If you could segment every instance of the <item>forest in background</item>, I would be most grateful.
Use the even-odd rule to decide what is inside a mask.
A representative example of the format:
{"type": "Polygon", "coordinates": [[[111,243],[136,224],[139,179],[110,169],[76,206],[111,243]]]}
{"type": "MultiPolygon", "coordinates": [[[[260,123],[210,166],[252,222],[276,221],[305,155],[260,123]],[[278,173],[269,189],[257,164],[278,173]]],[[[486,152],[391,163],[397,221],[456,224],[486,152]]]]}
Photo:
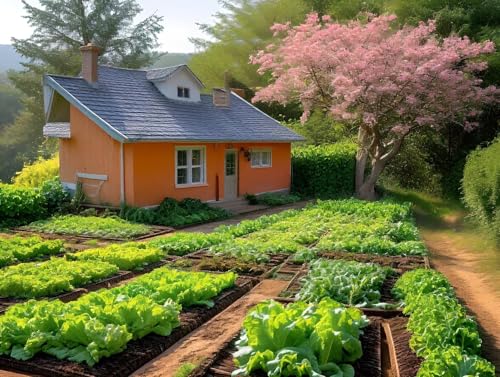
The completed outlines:
{"type": "MultiPolygon", "coordinates": [[[[179,64],[187,62],[208,88],[222,85],[224,71],[231,71],[232,86],[245,89],[248,98],[252,97],[255,90],[266,85],[270,77],[257,75],[257,67],[249,64],[249,56],[271,43],[273,38],[270,26],[276,22],[300,23],[310,11],[331,15],[336,21],[345,22],[357,18],[365,12],[376,14],[396,13],[400,25],[407,24],[416,25],[420,20],[437,19],[437,33],[444,37],[454,33],[465,35],[476,41],[490,39],[500,45],[500,2],[493,0],[418,0],[410,2],[399,0],[260,0],[231,0],[221,2],[223,10],[215,16],[215,24],[203,24],[199,27],[206,33],[207,39],[192,39],[199,53],[190,55],[180,54],[161,54],[155,51],[155,29],[151,28],[134,42],[143,47],[140,51],[131,49],[120,54],[104,54],[103,60],[120,66],[137,67],[158,67],[179,64]]],[[[50,35],[34,35],[26,41],[14,40],[14,46],[27,62],[21,72],[10,71],[8,78],[0,73],[0,180],[7,181],[28,162],[54,154],[55,143],[48,143],[42,138],[43,116],[40,79],[43,73],[78,74],[80,62],[78,43],[84,43],[73,36],[74,30],[67,30],[67,34],[72,36],[72,41],[52,50],[50,54],[41,53],[41,48],[48,46],[50,35]]],[[[455,125],[446,125],[442,131],[414,134],[407,139],[402,151],[384,174],[383,181],[452,197],[460,196],[459,189],[466,157],[469,152],[492,141],[498,133],[498,107],[486,108],[478,129],[470,133],[455,125]]],[[[306,124],[300,124],[298,118],[303,110],[297,105],[282,106],[259,104],[262,109],[305,136],[310,144],[332,143],[353,137],[353,130],[346,125],[333,121],[319,110],[315,112],[306,124]]],[[[490,67],[483,78],[487,84],[500,84],[500,56],[498,52],[488,59],[490,67]]],[[[131,31],[131,21],[136,15],[138,5],[134,0],[125,2],[134,5],[128,9],[129,14],[122,14],[123,28],[117,35],[131,31]]],[[[49,27],[54,20],[40,18],[35,26],[40,28],[49,27]]],[[[102,39],[104,33],[99,34],[99,25],[93,25],[97,31],[94,36],[102,39]]],[[[63,7],[67,1],[59,0],[54,3],[63,7]]],[[[120,5],[121,1],[111,1],[112,6],[120,5]]]]}

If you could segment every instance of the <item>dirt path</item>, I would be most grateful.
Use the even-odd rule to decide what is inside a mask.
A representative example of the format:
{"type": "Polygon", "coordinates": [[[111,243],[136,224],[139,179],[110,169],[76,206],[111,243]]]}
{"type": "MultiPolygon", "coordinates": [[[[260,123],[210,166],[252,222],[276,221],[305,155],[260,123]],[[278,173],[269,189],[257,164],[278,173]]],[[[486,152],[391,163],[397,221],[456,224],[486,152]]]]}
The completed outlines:
{"type": "Polygon", "coordinates": [[[500,373],[500,292],[496,289],[500,274],[500,270],[485,271],[481,265],[485,263],[485,255],[479,250],[472,250],[464,246],[460,239],[456,239],[443,230],[423,228],[422,235],[431,253],[431,265],[446,275],[455,289],[458,296],[477,319],[483,341],[483,355],[489,360],[495,364],[498,373],[500,373]]]}
{"type": "Polygon", "coordinates": [[[239,333],[244,318],[248,310],[261,301],[267,299],[275,297],[285,288],[288,282],[279,280],[264,280],[253,289],[246,295],[234,303],[221,313],[178,342],[164,353],[131,375],[135,377],[161,377],[174,376],[178,368],[185,363],[190,363],[197,364],[203,361],[214,357],[218,351],[222,348],[239,333]]]}

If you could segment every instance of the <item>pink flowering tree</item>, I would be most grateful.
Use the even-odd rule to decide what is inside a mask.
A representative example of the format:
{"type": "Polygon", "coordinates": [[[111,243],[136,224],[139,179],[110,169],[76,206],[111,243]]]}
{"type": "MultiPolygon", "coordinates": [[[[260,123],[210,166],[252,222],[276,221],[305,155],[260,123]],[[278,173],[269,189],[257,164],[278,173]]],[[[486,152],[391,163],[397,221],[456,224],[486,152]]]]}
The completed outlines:
{"type": "Polygon", "coordinates": [[[450,122],[459,124],[469,131],[478,125],[474,120],[484,105],[498,100],[500,91],[494,87],[483,88],[477,74],[486,69],[486,63],[480,60],[481,55],[494,52],[493,42],[477,43],[471,42],[467,37],[461,38],[456,36],[440,39],[434,34],[435,22],[422,23],[417,27],[407,27],[394,31],[391,26],[395,16],[380,16],[365,22],[354,21],[347,24],[333,23],[327,15],[320,19],[317,14],[310,14],[302,25],[293,27],[288,24],[277,24],[272,26],[278,41],[251,57],[251,62],[259,65],[259,74],[271,73],[271,80],[268,86],[258,91],[253,101],[278,102],[282,104],[299,101],[303,108],[302,122],[306,120],[313,109],[321,109],[337,119],[351,124],[357,128],[359,145],[356,160],[356,193],[358,197],[370,200],[375,199],[375,185],[383,169],[399,152],[404,140],[409,134],[429,127],[436,129],[450,122]]]}

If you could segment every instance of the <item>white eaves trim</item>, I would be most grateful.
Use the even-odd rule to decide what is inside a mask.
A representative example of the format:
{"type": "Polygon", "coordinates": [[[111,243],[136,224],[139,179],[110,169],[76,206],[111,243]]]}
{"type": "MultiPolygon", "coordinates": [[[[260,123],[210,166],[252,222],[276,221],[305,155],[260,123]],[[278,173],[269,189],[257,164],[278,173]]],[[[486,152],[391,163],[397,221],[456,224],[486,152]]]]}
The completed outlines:
{"type": "Polygon", "coordinates": [[[76,177],[77,175],[77,178],[87,179],[94,180],[103,181],[107,181],[108,179],[108,175],[100,174],[83,173],[77,172],[76,177]]]}

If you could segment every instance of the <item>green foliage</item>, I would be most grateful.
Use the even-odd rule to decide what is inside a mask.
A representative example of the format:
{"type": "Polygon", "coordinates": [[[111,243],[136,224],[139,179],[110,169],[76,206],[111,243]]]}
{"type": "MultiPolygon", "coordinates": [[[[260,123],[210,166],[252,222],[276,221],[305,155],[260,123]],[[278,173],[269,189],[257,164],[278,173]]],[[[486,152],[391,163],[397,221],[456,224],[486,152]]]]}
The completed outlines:
{"type": "Polygon", "coordinates": [[[32,221],[45,218],[50,215],[59,212],[69,204],[69,194],[66,192],[57,178],[46,181],[39,187],[35,188],[12,185],[0,184],[0,227],[22,225],[32,221]]]}
{"type": "Polygon", "coordinates": [[[11,185],[0,184],[0,226],[12,226],[21,224],[40,219],[46,217],[48,214],[46,206],[47,202],[45,197],[39,190],[30,188],[18,187],[11,185]]]}
{"type": "Polygon", "coordinates": [[[135,222],[155,225],[172,226],[176,227],[222,219],[229,217],[229,213],[223,209],[212,207],[204,203],[197,199],[186,198],[181,201],[177,201],[172,198],[165,198],[158,207],[151,209],[128,207],[123,207],[119,215],[124,219],[135,222]]]}
{"type": "Polygon", "coordinates": [[[21,237],[18,236],[10,238],[0,238],[0,267],[2,267],[19,262],[23,262],[33,260],[43,256],[54,255],[64,252],[64,243],[60,240],[43,240],[40,236],[26,237],[21,237]]]}
{"type": "Polygon", "coordinates": [[[393,295],[403,300],[405,305],[404,313],[410,315],[407,328],[412,334],[409,344],[419,357],[423,357],[424,361],[418,373],[418,377],[445,376],[454,377],[477,376],[489,377],[494,375],[494,369],[493,365],[477,356],[480,352],[481,342],[476,323],[472,317],[468,316],[464,307],[459,303],[451,286],[443,275],[433,270],[423,269],[417,269],[406,273],[397,281],[393,290],[393,295]]]}
{"type": "Polygon", "coordinates": [[[488,227],[500,241],[500,142],[499,138],[486,148],[479,149],[471,153],[468,157],[465,165],[463,183],[464,203],[471,212],[471,216],[478,222],[488,227]]]}
{"type": "Polygon", "coordinates": [[[316,251],[341,251],[397,255],[424,255],[428,252],[419,237],[418,231],[411,218],[410,205],[387,202],[376,202],[372,203],[352,199],[348,200],[339,200],[321,201],[300,211],[286,211],[279,214],[241,223],[237,226],[218,227],[217,231],[233,236],[211,246],[209,251],[217,255],[228,256],[251,262],[264,263],[270,260],[269,254],[284,253],[297,254],[299,260],[303,257],[310,259],[314,256],[316,251]]]}
{"type": "Polygon", "coordinates": [[[165,253],[159,249],[151,246],[145,243],[127,243],[123,244],[118,244],[110,245],[106,247],[86,250],[76,253],[67,255],[67,258],[83,261],[97,261],[106,262],[116,266],[121,270],[139,270],[148,265],[153,263],[158,262],[164,258],[165,253]]]}
{"type": "Polygon", "coordinates": [[[352,195],[354,191],[354,181],[355,163],[356,145],[349,143],[340,143],[332,145],[299,147],[292,150],[292,191],[296,192],[303,196],[323,198],[332,198],[352,195]]]}
{"type": "Polygon", "coordinates": [[[368,320],[357,308],[346,308],[331,299],[324,299],[317,304],[308,304],[301,302],[293,303],[285,307],[281,304],[271,300],[258,305],[247,314],[243,326],[243,333],[237,343],[238,350],[235,354],[235,363],[240,368],[233,372],[233,376],[252,375],[258,371],[263,371],[269,376],[323,376],[354,377],[354,369],[351,364],[362,356],[360,337],[363,328],[368,325],[368,320]]]}
{"type": "Polygon", "coordinates": [[[11,307],[0,320],[0,353],[8,355],[16,359],[27,360],[41,352],[63,359],[86,364],[92,366],[102,358],[122,352],[130,340],[140,338],[150,333],[166,336],[179,324],[179,306],[172,301],[166,302],[162,305],[156,304],[149,298],[140,295],[135,297],[118,296],[111,291],[103,290],[96,293],[91,293],[82,297],[76,301],[65,304],[59,301],[32,301],[11,307]]]}
{"type": "Polygon", "coordinates": [[[339,302],[360,307],[371,306],[377,306],[380,302],[381,295],[380,290],[385,280],[393,271],[391,268],[385,268],[375,264],[341,260],[335,261],[319,259],[310,264],[308,273],[303,280],[302,288],[296,296],[298,300],[302,300],[308,302],[317,302],[326,297],[331,298],[339,302]]]}
{"type": "Polygon", "coordinates": [[[304,0],[305,3],[310,6],[311,9],[323,15],[326,14],[332,15],[338,21],[350,20],[357,17],[360,12],[368,12],[376,14],[382,13],[384,9],[384,0],[308,0],[304,0]]]}
{"type": "Polygon", "coordinates": [[[46,208],[48,214],[60,213],[67,209],[70,205],[71,199],[69,192],[65,190],[60,181],[58,177],[43,182],[40,188],[40,193],[44,196],[46,203],[46,208]]]}
{"type": "MultiPolygon", "coordinates": [[[[440,194],[442,190],[441,181],[442,177],[434,163],[433,158],[436,148],[441,148],[438,142],[439,137],[435,135],[416,133],[407,136],[403,145],[400,151],[390,163],[386,167],[381,177],[381,184],[384,186],[405,188],[409,188],[432,194],[440,194]]],[[[448,185],[453,182],[447,182],[448,185]]]]}
{"type": "Polygon", "coordinates": [[[452,346],[443,351],[433,353],[422,363],[417,375],[417,377],[466,377],[470,376],[479,377],[495,377],[495,368],[493,364],[482,358],[476,355],[470,356],[462,353],[459,347],[452,346]]]}
{"type": "Polygon", "coordinates": [[[153,272],[140,276],[129,283],[125,285],[113,288],[113,292],[132,297],[139,294],[149,297],[159,304],[172,300],[185,307],[196,305],[201,305],[209,307],[213,306],[212,298],[215,297],[224,290],[234,286],[237,276],[235,273],[231,272],[220,274],[214,274],[199,272],[189,272],[179,271],[165,267],[154,269],[153,272]]]}
{"type": "Polygon", "coordinates": [[[179,367],[175,373],[174,377],[189,377],[192,372],[196,369],[196,365],[192,363],[184,363],[179,367]]]}
{"type": "Polygon", "coordinates": [[[88,216],[65,215],[61,216],[56,216],[46,220],[40,220],[32,223],[24,227],[25,229],[35,231],[52,234],[62,234],[67,235],[112,238],[119,238],[128,239],[147,234],[150,232],[150,227],[145,225],[132,223],[117,217],[104,217],[88,216]]]}
{"type": "Polygon", "coordinates": [[[221,243],[229,239],[229,235],[218,233],[217,232],[211,233],[180,232],[179,232],[176,232],[166,237],[157,238],[149,242],[149,245],[161,249],[165,254],[182,256],[198,250],[204,249],[213,245],[221,243]]]}
{"type": "Polygon", "coordinates": [[[65,304],[58,300],[50,301],[30,301],[12,306],[0,318],[0,354],[9,356],[19,360],[27,360],[40,352],[64,359],[94,366],[101,359],[123,351],[130,340],[141,338],[151,333],[167,337],[179,323],[179,314],[181,306],[200,305],[212,305],[211,299],[216,296],[223,290],[233,286],[236,278],[236,274],[213,274],[181,272],[165,268],[161,268],[142,276],[124,285],[111,289],[105,289],[85,295],[74,301],[65,304]]]}
{"type": "Polygon", "coordinates": [[[94,282],[113,275],[118,272],[118,268],[112,264],[96,261],[68,261],[62,258],[53,258],[45,262],[37,262],[23,263],[13,266],[6,267],[0,270],[0,297],[27,298],[36,298],[56,295],[65,292],[71,291],[75,288],[94,282]]]}
{"type": "Polygon", "coordinates": [[[257,196],[257,202],[263,204],[271,206],[277,206],[289,204],[294,203],[301,200],[301,197],[297,195],[278,193],[267,193],[257,196]]]}
{"type": "Polygon", "coordinates": [[[49,159],[40,158],[36,161],[30,164],[26,164],[20,172],[16,173],[16,175],[12,180],[14,185],[18,186],[35,188],[41,186],[45,182],[57,178],[59,174],[59,157],[57,155],[49,159]]]}
{"type": "Polygon", "coordinates": [[[408,301],[412,301],[412,298],[434,293],[441,292],[449,296],[454,296],[453,289],[444,275],[433,270],[427,269],[416,269],[406,273],[400,278],[397,281],[392,292],[395,298],[403,300],[408,297],[408,301]]]}
{"type": "Polygon", "coordinates": [[[4,125],[9,124],[14,120],[16,115],[18,114],[22,107],[20,100],[20,95],[11,85],[3,84],[0,80],[0,131],[4,125]]]}
{"type": "Polygon", "coordinates": [[[316,145],[327,144],[331,144],[339,142],[350,136],[350,132],[346,125],[338,122],[334,120],[326,114],[320,111],[313,111],[311,115],[303,125],[299,120],[285,122],[285,125],[306,138],[307,143],[316,145]]]}
{"type": "Polygon", "coordinates": [[[277,0],[256,2],[251,0],[231,0],[223,2],[224,12],[220,12],[215,15],[215,21],[213,25],[204,24],[200,25],[201,30],[208,35],[208,39],[192,39],[198,49],[203,49],[200,53],[193,55],[189,65],[200,78],[208,88],[215,87],[221,87],[223,83],[224,72],[230,68],[233,79],[245,85],[244,87],[253,88],[266,85],[268,79],[257,74],[257,67],[248,63],[249,56],[264,47],[272,41],[272,33],[270,27],[276,22],[280,23],[290,21],[295,24],[303,20],[306,10],[301,0],[277,0]]]}
{"type": "Polygon", "coordinates": [[[271,225],[280,221],[297,215],[301,211],[295,210],[286,210],[288,211],[283,211],[276,214],[260,216],[260,217],[254,220],[244,220],[235,225],[222,225],[216,228],[215,232],[229,235],[235,237],[240,237],[265,228],[271,225]]]}

